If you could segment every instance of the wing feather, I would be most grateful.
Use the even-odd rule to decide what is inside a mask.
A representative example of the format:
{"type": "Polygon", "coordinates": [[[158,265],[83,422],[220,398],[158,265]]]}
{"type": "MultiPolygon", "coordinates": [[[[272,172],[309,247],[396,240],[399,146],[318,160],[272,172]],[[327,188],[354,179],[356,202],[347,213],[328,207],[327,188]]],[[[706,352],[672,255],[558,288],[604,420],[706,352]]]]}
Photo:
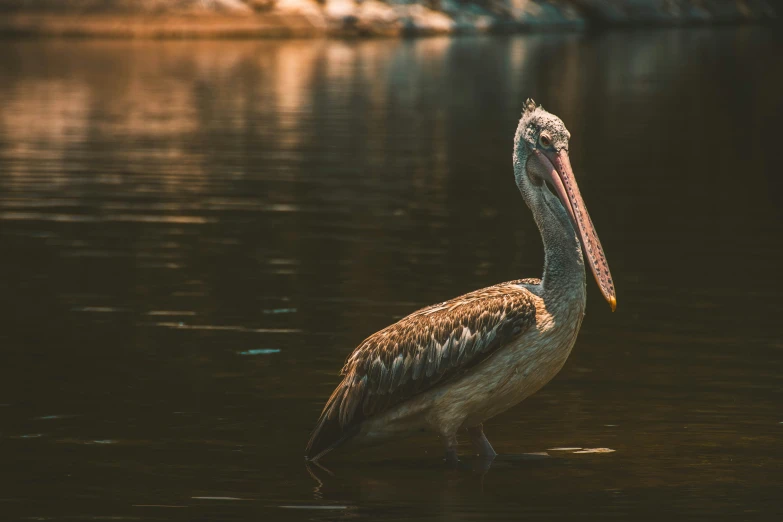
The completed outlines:
{"type": "Polygon", "coordinates": [[[369,337],[358,346],[348,358],[342,372],[344,378],[327,403],[307,447],[307,457],[315,459],[357,432],[363,421],[381,413],[414,396],[459,376],[473,366],[480,363],[505,344],[528,329],[535,321],[535,307],[532,294],[523,284],[538,284],[539,280],[518,280],[483,289],[418,311],[369,337]]]}

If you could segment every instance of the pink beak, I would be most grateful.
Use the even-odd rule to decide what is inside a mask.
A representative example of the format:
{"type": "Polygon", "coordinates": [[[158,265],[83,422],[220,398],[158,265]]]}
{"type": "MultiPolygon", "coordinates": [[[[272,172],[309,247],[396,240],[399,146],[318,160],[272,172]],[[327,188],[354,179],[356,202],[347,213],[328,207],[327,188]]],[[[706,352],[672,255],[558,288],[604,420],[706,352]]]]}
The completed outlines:
{"type": "Polygon", "coordinates": [[[567,151],[563,149],[558,152],[535,150],[537,158],[546,168],[550,175],[552,183],[575,228],[579,235],[581,243],[596,281],[604,297],[610,305],[613,312],[616,307],[616,297],[614,285],[605,255],[599,239],[591,220],[574,177],[567,151]]]}

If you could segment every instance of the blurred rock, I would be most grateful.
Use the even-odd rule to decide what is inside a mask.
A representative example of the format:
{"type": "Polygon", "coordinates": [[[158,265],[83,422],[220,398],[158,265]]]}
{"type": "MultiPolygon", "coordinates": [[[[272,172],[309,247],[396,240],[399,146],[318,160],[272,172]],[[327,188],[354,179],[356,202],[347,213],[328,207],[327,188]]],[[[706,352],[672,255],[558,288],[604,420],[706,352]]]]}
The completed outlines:
{"type": "Polygon", "coordinates": [[[558,26],[580,28],[586,24],[586,18],[577,6],[577,2],[538,2],[530,0],[510,0],[510,13],[513,20],[521,24],[532,28],[539,27],[558,26]]]}
{"type": "Polygon", "coordinates": [[[270,11],[274,8],[276,3],[275,0],[248,0],[247,5],[252,9],[257,12],[266,12],[270,11]]]}
{"type": "Polygon", "coordinates": [[[598,25],[661,24],[671,25],[701,23],[724,23],[773,19],[777,18],[777,12],[769,0],[625,0],[618,2],[603,0],[577,0],[573,3],[589,14],[592,22],[598,25]]]}
{"type": "Polygon", "coordinates": [[[252,9],[245,0],[37,0],[33,1],[25,0],[0,0],[0,11],[33,12],[81,14],[225,14],[239,14],[248,15],[252,13],[252,9]]]}
{"type": "Polygon", "coordinates": [[[357,13],[357,29],[361,34],[391,36],[399,34],[402,28],[402,22],[399,13],[394,7],[387,3],[376,0],[365,0],[359,6],[357,13]]]}
{"type": "Polygon", "coordinates": [[[274,7],[274,11],[282,15],[300,15],[306,17],[315,27],[326,30],[326,17],[322,6],[314,0],[275,0],[274,7]]]}
{"type": "Polygon", "coordinates": [[[44,34],[119,36],[283,36],[316,34],[359,35],[441,34],[533,30],[580,29],[589,26],[669,25],[754,22],[776,20],[777,12],[770,0],[101,0],[0,0],[0,32],[44,34]],[[164,25],[160,17],[167,17],[164,25]]]}
{"type": "Polygon", "coordinates": [[[454,19],[443,12],[434,10],[419,4],[399,5],[396,9],[400,17],[401,27],[403,32],[411,34],[439,34],[455,32],[456,26],[454,19]]]}
{"type": "Polygon", "coordinates": [[[358,19],[356,15],[357,11],[357,4],[352,0],[326,0],[323,8],[328,26],[330,32],[348,32],[354,30],[358,19]]]}

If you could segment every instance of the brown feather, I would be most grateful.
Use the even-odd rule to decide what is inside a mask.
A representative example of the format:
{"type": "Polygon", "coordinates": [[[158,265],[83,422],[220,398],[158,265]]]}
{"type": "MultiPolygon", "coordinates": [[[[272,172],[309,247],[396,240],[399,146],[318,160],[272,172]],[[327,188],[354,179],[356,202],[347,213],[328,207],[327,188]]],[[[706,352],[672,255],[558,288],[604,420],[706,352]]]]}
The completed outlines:
{"type": "Polygon", "coordinates": [[[356,433],[363,420],[382,413],[420,393],[455,378],[482,361],[535,323],[535,307],[530,293],[521,284],[539,284],[540,280],[526,279],[504,283],[469,293],[451,300],[421,309],[367,338],[349,356],[342,370],[344,378],[327,403],[306,450],[308,458],[316,458],[356,433]]]}

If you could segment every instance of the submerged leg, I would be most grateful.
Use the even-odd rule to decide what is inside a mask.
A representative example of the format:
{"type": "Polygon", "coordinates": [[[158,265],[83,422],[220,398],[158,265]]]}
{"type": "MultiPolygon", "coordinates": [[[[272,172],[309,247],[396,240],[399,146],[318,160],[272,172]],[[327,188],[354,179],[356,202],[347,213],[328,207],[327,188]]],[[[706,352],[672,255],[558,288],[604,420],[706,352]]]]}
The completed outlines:
{"type": "Polygon", "coordinates": [[[457,445],[456,434],[445,436],[443,437],[445,449],[445,460],[447,465],[454,467],[456,467],[459,462],[457,451],[457,445]]]}
{"type": "Polygon", "coordinates": [[[483,425],[479,424],[478,426],[472,427],[467,429],[472,443],[478,455],[483,457],[492,458],[496,457],[497,454],[485,436],[483,430],[483,425]]]}

